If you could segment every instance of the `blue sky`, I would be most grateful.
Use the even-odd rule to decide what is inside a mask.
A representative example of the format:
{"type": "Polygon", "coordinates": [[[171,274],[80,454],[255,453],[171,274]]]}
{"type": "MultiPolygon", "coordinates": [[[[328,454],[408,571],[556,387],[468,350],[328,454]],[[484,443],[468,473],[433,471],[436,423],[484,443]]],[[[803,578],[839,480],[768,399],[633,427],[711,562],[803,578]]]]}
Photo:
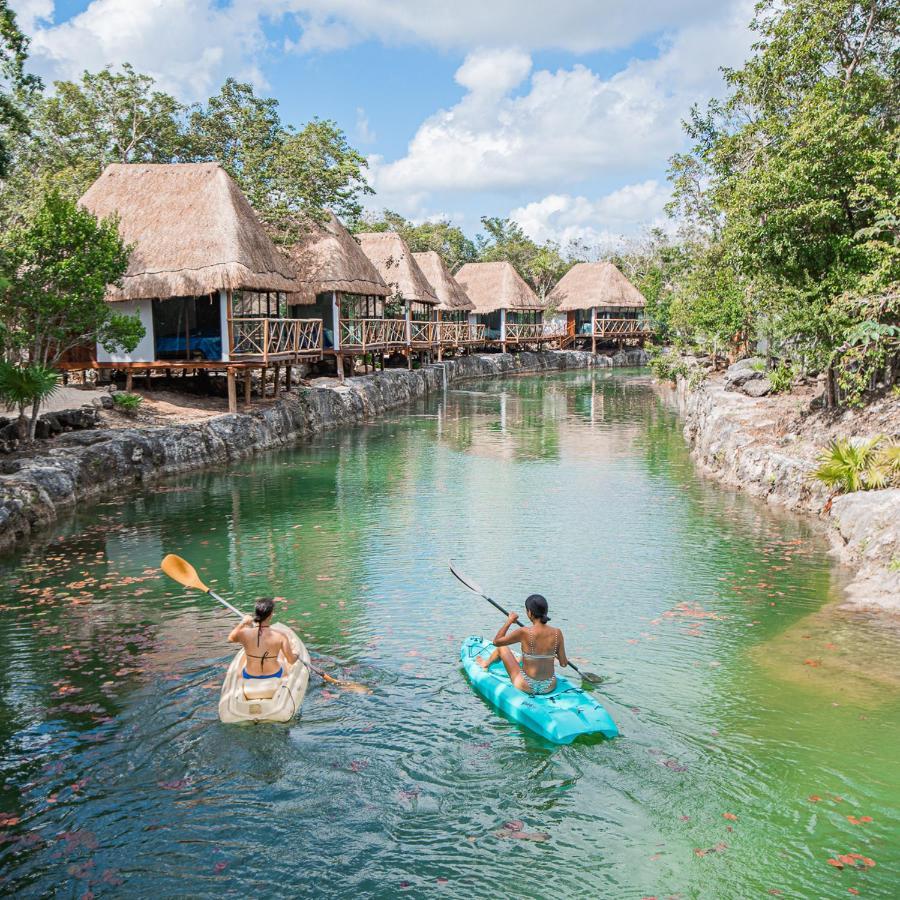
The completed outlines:
{"type": "Polygon", "coordinates": [[[31,41],[31,66],[48,81],[129,61],[187,103],[207,98],[228,75],[252,82],[258,90],[278,98],[284,120],[300,125],[313,116],[335,119],[370,162],[370,179],[378,194],[368,202],[373,209],[387,206],[417,220],[447,215],[474,235],[481,215],[513,216],[535,239],[580,240],[599,247],[661,222],[668,191],[665,175],[667,158],[685,146],[679,123],[691,106],[721,91],[720,65],[739,65],[750,49],[750,0],[554,0],[459,0],[453,5],[425,0],[11,0],[31,41]]]}

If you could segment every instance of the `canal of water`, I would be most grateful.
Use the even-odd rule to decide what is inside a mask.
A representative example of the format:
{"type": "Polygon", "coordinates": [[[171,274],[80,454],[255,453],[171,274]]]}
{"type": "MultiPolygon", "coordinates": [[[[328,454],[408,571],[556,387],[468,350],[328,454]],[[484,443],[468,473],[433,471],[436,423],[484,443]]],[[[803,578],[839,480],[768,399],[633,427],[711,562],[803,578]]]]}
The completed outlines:
{"type": "Polygon", "coordinates": [[[573,897],[888,897],[897,886],[900,718],[896,633],[875,619],[833,611],[838,582],[823,538],[809,523],[703,481],[689,458],[678,421],[641,373],[604,371],[471,383],[365,427],[328,434],[315,442],[82,508],[30,550],[0,561],[0,888],[20,896],[573,897]],[[458,665],[459,644],[468,634],[492,635],[503,619],[489,605],[462,590],[447,572],[451,556],[500,601],[518,609],[531,591],[545,593],[574,660],[613,679],[600,693],[623,736],[553,748],[497,714],[469,686],[458,665]],[[184,555],[224,595],[248,610],[258,595],[278,596],[277,616],[296,628],[323,666],[371,685],[370,697],[311,685],[299,719],[287,726],[223,726],[215,709],[229,650],[230,613],[160,576],[159,561],[167,551],[184,555]]]}

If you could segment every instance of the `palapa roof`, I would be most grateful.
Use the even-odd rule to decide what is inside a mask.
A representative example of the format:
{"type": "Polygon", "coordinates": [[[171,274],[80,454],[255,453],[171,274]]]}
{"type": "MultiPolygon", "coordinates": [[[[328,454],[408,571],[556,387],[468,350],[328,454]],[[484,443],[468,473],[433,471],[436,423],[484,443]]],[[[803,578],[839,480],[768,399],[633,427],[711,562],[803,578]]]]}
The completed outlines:
{"type": "Polygon", "coordinates": [[[310,222],[298,242],[287,251],[292,262],[301,297],[313,303],[317,294],[332,291],[353,294],[386,296],[390,291],[376,268],[350,233],[330,211],[327,220],[323,223],[310,222]]]}
{"type": "Polygon", "coordinates": [[[438,299],[407,245],[397,232],[386,231],[377,233],[369,232],[357,235],[362,249],[393,293],[408,301],[419,301],[434,304],[438,303],[438,299]]]}
{"type": "Polygon", "coordinates": [[[455,278],[475,305],[475,312],[485,314],[501,309],[512,310],[540,310],[546,307],[508,261],[467,263],[456,273],[455,278]]]}
{"type": "Polygon", "coordinates": [[[125,244],[133,246],[122,288],[110,287],[106,298],[115,301],[201,295],[220,290],[296,291],[296,286],[291,265],[270,240],[242,192],[221,166],[216,163],[174,164],[110,164],[78,202],[98,218],[119,216],[119,232],[125,244]]]}
{"type": "Polygon", "coordinates": [[[436,251],[429,251],[413,253],[414,258],[430,284],[439,301],[437,309],[443,311],[475,310],[475,306],[463,289],[450,273],[441,257],[436,251]]]}
{"type": "Polygon", "coordinates": [[[565,274],[550,293],[548,299],[552,303],[556,304],[559,311],[587,310],[596,307],[645,308],[646,301],[642,294],[622,273],[615,265],[609,262],[583,262],[577,264],[565,274]]]}

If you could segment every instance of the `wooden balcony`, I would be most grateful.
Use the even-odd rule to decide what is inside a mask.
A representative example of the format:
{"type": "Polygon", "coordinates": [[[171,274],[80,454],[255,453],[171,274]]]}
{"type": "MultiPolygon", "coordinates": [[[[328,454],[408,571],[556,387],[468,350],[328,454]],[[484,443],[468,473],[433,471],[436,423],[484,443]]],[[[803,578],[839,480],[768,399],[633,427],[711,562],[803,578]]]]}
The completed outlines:
{"type": "Polygon", "coordinates": [[[340,350],[350,353],[359,353],[364,354],[371,351],[379,351],[398,348],[405,348],[407,344],[406,321],[402,319],[358,318],[340,319],[340,350]]]}
{"type": "Polygon", "coordinates": [[[437,322],[431,321],[411,320],[409,324],[410,325],[409,334],[411,347],[416,348],[430,348],[436,343],[437,337],[437,322]]]}
{"type": "Polygon", "coordinates": [[[435,323],[436,329],[436,341],[445,347],[456,347],[484,343],[485,324],[471,324],[467,322],[442,322],[435,323]]]}
{"type": "Polygon", "coordinates": [[[611,319],[597,318],[594,327],[594,337],[603,339],[616,340],[643,339],[653,334],[652,322],[648,319],[611,319]]]}
{"type": "Polygon", "coordinates": [[[558,341],[564,336],[564,329],[549,323],[511,323],[507,322],[505,331],[506,337],[504,342],[515,344],[544,343],[558,341]]]}
{"type": "Polygon", "coordinates": [[[323,348],[323,324],[321,319],[249,318],[242,317],[232,319],[230,325],[232,340],[230,358],[237,362],[257,361],[263,363],[287,361],[303,358],[321,358],[323,348]]]}

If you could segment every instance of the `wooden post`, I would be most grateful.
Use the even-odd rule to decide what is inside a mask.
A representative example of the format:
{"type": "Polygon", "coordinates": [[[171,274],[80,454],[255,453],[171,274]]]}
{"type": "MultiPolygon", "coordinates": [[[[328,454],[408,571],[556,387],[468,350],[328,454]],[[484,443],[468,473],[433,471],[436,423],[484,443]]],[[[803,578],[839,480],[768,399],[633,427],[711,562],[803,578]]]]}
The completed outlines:
{"type": "Polygon", "coordinates": [[[276,399],[278,398],[280,390],[279,386],[280,376],[280,368],[281,368],[279,363],[275,363],[274,366],[273,389],[273,398],[276,399]]]}
{"type": "Polygon", "coordinates": [[[292,380],[292,368],[290,363],[285,363],[285,392],[290,393],[292,386],[291,382],[292,380]]]}
{"type": "Polygon", "coordinates": [[[343,355],[340,353],[336,353],[336,358],[337,374],[340,382],[343,383],[344,381],[344,376],[343,355]]]}
{"type": "Polygon", "coordinates": [[[229,413],[237,413],[237,399],[235,375],[234,369],[230,366],[227,369],[227,383],[228,405],[229,413]]]}
{"type": "Polygon", "coordinates": [[[264,364],[261,368],[260,387],[260,396],[263,401],[266,397],[267,387],[266,388],[267,374],[267,368],[264,364]]]}
{"type": "Polygon", "coordinates": [[[244,399],[246,407],[249,409],[251,405],[252,383],[252,370],[246,368],[245,372],[244,385],[244,399]]]}
{"type": "Polygon", "coordinates": [[[125,388],[126,392],[131,392],[133,389],[133,372],[131,368],[126,369],[126,383],[125,388]]]}

